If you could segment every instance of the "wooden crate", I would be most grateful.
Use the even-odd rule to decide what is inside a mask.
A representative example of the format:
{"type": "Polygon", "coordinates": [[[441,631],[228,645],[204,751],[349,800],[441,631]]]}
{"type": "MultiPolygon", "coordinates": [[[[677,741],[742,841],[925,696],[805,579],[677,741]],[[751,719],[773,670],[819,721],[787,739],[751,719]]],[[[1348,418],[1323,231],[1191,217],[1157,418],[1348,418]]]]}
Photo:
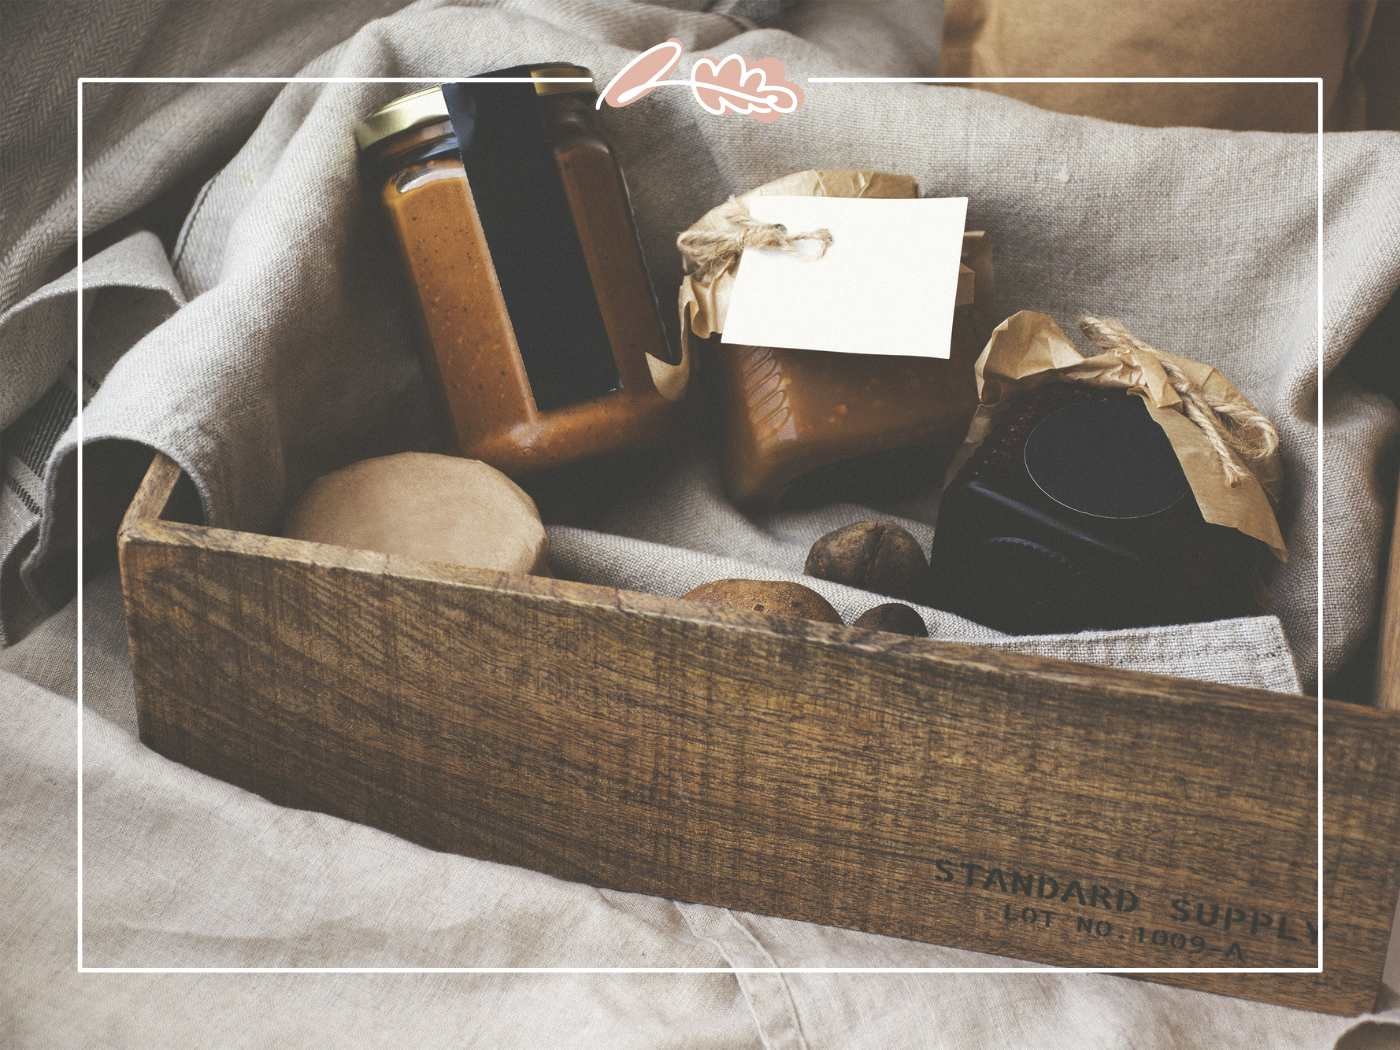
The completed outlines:
{"type": "MultiPolygon", "coordinates": [[[[157,456],[120,530],[120,554],[142,741],[164,755],[276,801],[378,826],[430,847],[523,866],[591,884],[929,941],[1054,965],[1105,967],[1313,967],[1316,963],[1316,703],[1305,697],[1162,677],[803,621],[786,621],[579,583],[479,571],[167,520],[179,467],[157,456]]],[[[1400,883],[1400,712],[1328,701],[1325,719],[1325,974],[1153,974],[1149,979],[1318,1010],[1356,1014],[1374,1006],[1400,883]]],[[[1387,672],[1394,686],[1397,612],[1391,609],[1387,672]]]]}

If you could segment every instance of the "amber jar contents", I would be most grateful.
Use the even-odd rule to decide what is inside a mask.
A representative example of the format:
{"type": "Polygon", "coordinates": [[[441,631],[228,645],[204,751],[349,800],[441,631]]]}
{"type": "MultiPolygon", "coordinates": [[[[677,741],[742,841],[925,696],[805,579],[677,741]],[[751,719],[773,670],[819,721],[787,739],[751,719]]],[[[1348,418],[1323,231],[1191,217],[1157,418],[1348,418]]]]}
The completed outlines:
{"type": "Polygon", "coordinates": [[[571,462],[654,444],[663,436],[688,381],[688,363],[670,354],[640,247],[626,187],[610,147],[598,131],[589,85],[552,83],[538,78],[589,76],[578,66],[524,66],[488,75],[530,77],[530,83],[450,83],[396,100],[358,125],[356,137],[373,173],[421,310],[427,360],[439,383],[460,452],[518,477],[554,469],[571,462]]]}
{"type": "Polygon", "coordinates": [[[759,506],[896,494],[918,484],[935,482],[965,436],[977,401],[973,365],[992,328],[976,301],[990,301],[990,251],[983,234],[971,233],[965,237],[963,267],[948,359],[861,356],[791,349],[721,345],[713,353],[724,410],[726,488],[737,504],[759,506]]]}

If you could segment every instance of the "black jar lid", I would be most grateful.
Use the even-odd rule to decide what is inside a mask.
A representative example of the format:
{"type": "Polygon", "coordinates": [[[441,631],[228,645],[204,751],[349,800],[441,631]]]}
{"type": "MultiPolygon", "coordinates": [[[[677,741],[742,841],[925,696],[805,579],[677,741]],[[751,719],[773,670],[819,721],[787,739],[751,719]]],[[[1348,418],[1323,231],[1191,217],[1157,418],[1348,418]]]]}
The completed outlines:
{"type": "Polygon", "coordinates": [[[1051,413],[1037,424],[1026,441],[1024,455],[1025,469],[1038,488],[1053,501],[1077,513],[1091,517],[1124,520],[1151,517],[1169,510],[1189,493],[1189,485],[1179,461],[1162,428],[1150,417],[1142,401],[1134,395],[1114,399],[1075,401],[1051,413]]]}
{"type": "MultiPolygon", "coordinates": [[[[355,127],[355,136],[358,148],[365,151],[388,137],[413,128],[448,119],[448,107],[439,84],[397,97],[358,122],[355,127]]],[[[591,70],[571,63],[552,62],[520,65],[479,74],[479,77],[533,78],[535,94],[544,95],[566,93],[594,93],[591,70]],[[557,78],[586,78],[588,82],[558,82],[557,78]]]]}

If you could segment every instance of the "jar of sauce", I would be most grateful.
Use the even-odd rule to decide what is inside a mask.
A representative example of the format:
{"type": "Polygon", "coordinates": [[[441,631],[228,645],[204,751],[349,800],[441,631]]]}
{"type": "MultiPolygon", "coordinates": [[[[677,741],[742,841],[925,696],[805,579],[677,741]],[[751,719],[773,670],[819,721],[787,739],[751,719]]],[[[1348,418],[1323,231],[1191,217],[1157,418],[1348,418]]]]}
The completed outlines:
{"type": "Polygon", "coordinates": [[[668,347],[621,171],[598,126],[591,83],[558,83],[545,78],[592,78],[583,67],[555,64],[518,67],[484,75],[523,78],[523,83],[454,82],[404,95],[357,124],[356,140],[376,184],[421,310],[427,362],[439,382],[460,454],[486,462],[517,478],[551,470],[579,460],[639,449],[662,439],[689,382],[689,361],[668,347]]]}

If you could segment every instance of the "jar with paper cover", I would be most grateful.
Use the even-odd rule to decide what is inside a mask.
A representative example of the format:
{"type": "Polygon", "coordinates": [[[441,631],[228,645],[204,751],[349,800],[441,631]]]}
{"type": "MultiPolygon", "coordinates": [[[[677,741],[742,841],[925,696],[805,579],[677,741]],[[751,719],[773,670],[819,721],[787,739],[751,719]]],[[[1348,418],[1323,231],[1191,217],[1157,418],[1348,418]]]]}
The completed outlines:
{"type": "MultiPolygon", "coordinates": [[[[756,508],[845,500],[882,499],[936,486],[951,456],[964,437],[977,400],[972,367],[991,328],[992,271],[990,242],[984,232],[965,233],[948,358],[873,356],[759,346],[716,345],[707,360],[719,409],[726,489],[736,504],[756,508]]],[[[807,171],[785,177],[740,197],[739,202],[758,195],[821,195],[863,197],[917,197],[917,183],[910,177],[879,172],[807,171]]],[[[682,324],[698,337],[718,336],[737,266],[710,279],[691,273],[681,291],[682,324]]],[[[721,223],[721,206],[690,227],[694,230],[721,223]]]]}

